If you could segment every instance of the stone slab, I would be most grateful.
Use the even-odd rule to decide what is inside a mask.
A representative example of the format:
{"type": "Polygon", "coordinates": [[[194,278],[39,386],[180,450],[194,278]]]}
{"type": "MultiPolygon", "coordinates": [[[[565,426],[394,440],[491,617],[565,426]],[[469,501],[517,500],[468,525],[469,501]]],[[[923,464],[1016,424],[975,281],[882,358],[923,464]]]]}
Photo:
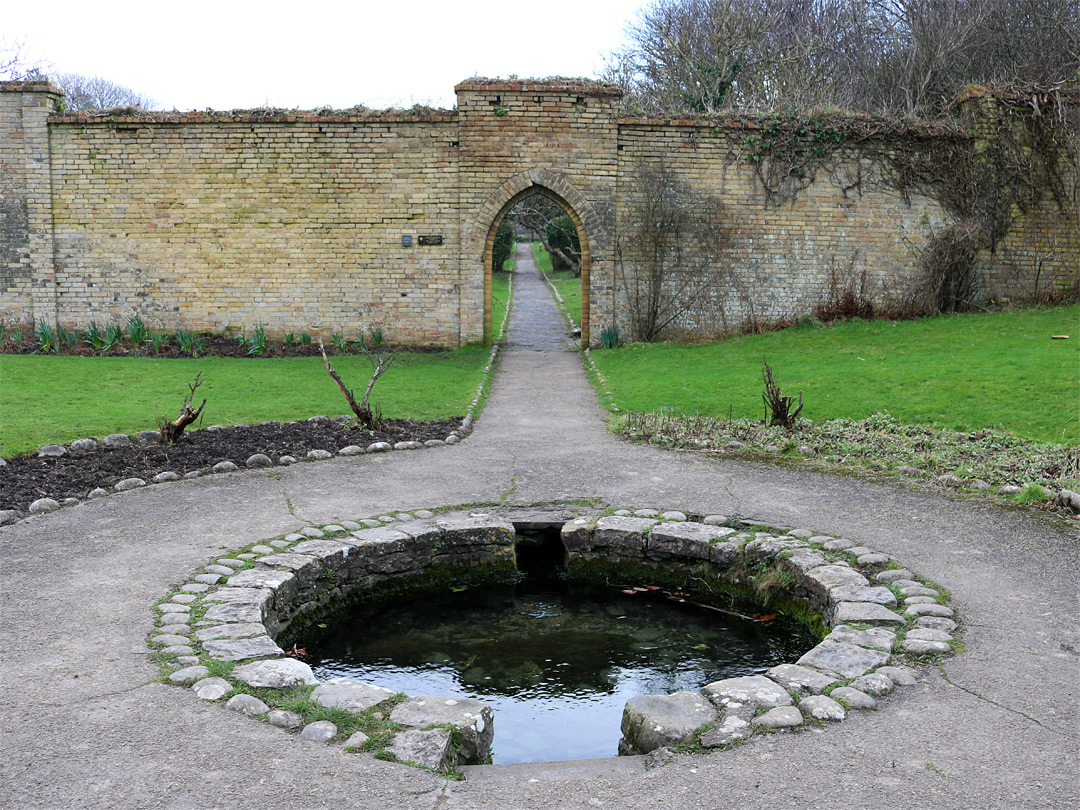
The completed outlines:
{"type": "Polygon", "coordinates": [[[359,713],[364,711],[392,697],[394,693],[386,688],[343,677],[327,680],[312,692],[311,699],[320,705],[329,708],[340,708],[359,713]]]}
{"type": "Polygon", "coordinates": [[[792,700],[787,690],[765,676],[756,675],[730,678],[711,683],[702,688],[702,692],[715,704],[725,706],[734,703],[763,707],[791,706],[792,700]]]}
{"type": "Polygon", "coordinates": [[[494,733],[494,714],[490,706],[477,699],[424,696],[413,696],[394,708],[389,719],[406,727],[413,728],[435,725],[451,726],[459,732],[459,755],[463,764],[480,764],[488,761],[494,733]]]}
{"type": "Polygon", "coordinates": [[[281,657],[285,652],[267,635],[248,638],[232,639],[217,639],[204,642],[203,647],[209,656],[217,660],[236,661],[252,658],[281,657]]]}
{"type": "Polygon", "coordinates": [[[294,658],[284,658],[273,660],[265,660],[237,667],[232,672],[233,676],[252,687],[261,688],[283,689],[301,685],[319,684],[309,665],[294,658]]]}
{"type": "Polygon", "coordinates": [[[833,609],[833,621],[845,624],[849,623],[876,626],[899,626],[907,623],[904,618],[884,605],[873,602],[838,602],[833,609]]]}
{"type": "Polygon", "coordinates": [[[797,664],[836,674],[844,678],[854,678],[888,662],[889,658],[888,653],[851,644],[823,641],[798,659],[797,664]]]}
{"type": "Polygon", "coordinates": [[[445,771],[455,766],[451,731],[443,728],[435,728],[426,730],[412,729],[400,732],[394,737],[387,749],[398,761],[438,771],[445,771]]]}
{"type": "Polygon", "coordinates": [[[625,704],[621,724],[623,737],[619,745],[620,754],[636,753],[645,754],[666,746],[675,746],[692,740],[695,729],[714,722],[718,712],[702,694],[694,692],[681,692],[669,695],[641,695],[630,698],[625,704]]]}
{"type": "Polygon", "coordinates": [[[781,664],[767,671],[766,675],[787,690],[815,695],[819,695],[828,687],[838,682],[835,678],[814,669],[793,664],[781,664]]]}

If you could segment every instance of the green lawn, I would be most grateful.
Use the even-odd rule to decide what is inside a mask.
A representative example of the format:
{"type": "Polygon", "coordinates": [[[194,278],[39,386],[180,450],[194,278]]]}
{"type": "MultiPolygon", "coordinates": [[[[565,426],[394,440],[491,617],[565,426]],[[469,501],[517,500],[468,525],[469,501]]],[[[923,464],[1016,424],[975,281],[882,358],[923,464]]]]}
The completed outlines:
{"type": "Polygon", "coordinates": [[[553,272],[550,255],[545,251],[539,242],[532,242],[532,249],[539,266],[548,279],[558,291],[563,300],[561,304],[556,298],[556,303],[564,315],[569,315],[577,326],[581,326],[582,298],[580,276],[576,277],[569,271],[553,272]]]}
{"type": "MultiPolygon", "coordinates": [[[[348,404],[317,357],[258,359],[219,358],[177,359],[1,355],[0,360],[0,456],[10,456],[51,442],[66,443],[81,437],[156,429],[156,414],[175,416],[191,381],[200,370],[204,381],[196,396],[208,399],[203,418],[204,425],[302,419],[316,414],[335,415],[349,412],[348,404]]],[[[371,399],[387,418],[440,419],[463,415],[476,391],[489,354],[488,348],[475,346],[443,354],[401,354],[375,386],[371,399]]],[[[332,356],[331,363],[359,399],[371,374],[371,363],[362,356],[332,356]]]]}
{"type": "Polygon", "coordinates": [[[515,260],[512,256],[506,263],[506,271],[492,274],[492,339],[497,338],[506,316],[507,308],[510,296],[510,280],[515,260]]]}
{"type": "Polygon", "coordinates": [[[623,411],[648,412],[664,409],[676,414],[762,418],[762,356],[767,358],[784,393],[804,393],[805,406],[801,415],[815,421],[837,418],[863,419],[876,411],[886,411],[903,423],[920,423],[965,431],[1001,426],[1028,439],[1076,445],[1080,437],[1080,305],[1073,305],[900,321],[861,321],[823,326],[808,325],[760,335],[747,335],[709,345],[638,344],[592,353],[597,366],[607,378],[617,406],[623,411]],[[1069,340],[1050,339],[1059,334],[1069,334],[1069,340]]]}
{"type": "MultiPolygon", "coordinates": [[[[325,370],[321,358],[219,358],[177,359],[19,355],[0,355],[0,457],[33,450],[45,443],[68,443],[78,438],[155,429],[157,413],[174,417],[196,374],[202,371],[203,383],[198,390],[196,404],[205,396],[208,401],[203,417],[203,425],[303,419],[316,414],[336,415],[350,412],[347,402],[325,370]]],[[[469,346],[449,353],[402,353],[375,385],[370,402],[380,407],[384,417],[434,420],[464,415],[478,387],[491,350],[481,346],[469,346]]],[[[359,400],[373,370],[365,356],[331,356],[331,363],[359,400]]],[[[497,274],[493,281],[493,334],[497,335],[505,316],[509,293],[509,274],[497,274]]]]}

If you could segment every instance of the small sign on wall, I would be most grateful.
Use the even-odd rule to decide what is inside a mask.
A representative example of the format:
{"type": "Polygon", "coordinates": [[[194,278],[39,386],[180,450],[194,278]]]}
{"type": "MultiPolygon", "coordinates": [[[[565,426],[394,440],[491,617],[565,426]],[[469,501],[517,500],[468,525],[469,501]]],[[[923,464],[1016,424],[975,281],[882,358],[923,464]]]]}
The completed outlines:
{"type": "Polygon", "coordinates": [[[424,246],[441,246],[443,243],[443,236],[440,234],[436,235],[421,235],[418,237],[419,245],[424,246]]]}

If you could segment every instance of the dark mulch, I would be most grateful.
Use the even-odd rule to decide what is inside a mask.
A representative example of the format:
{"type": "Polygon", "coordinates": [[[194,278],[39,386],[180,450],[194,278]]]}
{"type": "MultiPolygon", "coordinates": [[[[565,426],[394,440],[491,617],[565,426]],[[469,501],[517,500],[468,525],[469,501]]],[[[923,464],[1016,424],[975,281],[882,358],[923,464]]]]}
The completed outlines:
{"type": "Polygon", "coordinates": [[[460,418],[429,422],[386,419],[381,430],[375,432],[351,427],[339,421],[282,423],[197,430],[186,433],[176,445],[168,447],[152,444],[121,447],[100,446],[97,450],[82,454],[71,451],[61,458],[40,458],[34,453],[7,459],[7,465],[0,468],[0,509],[25,512],[34,500],[47,496],[58,501],[71,497],[82,498],[95,487],[109,488],[121,480],[136,477],[148,480],[158,473],[170,470],[181,475],[196,470],[207,471],[217,462],[230,461],[242,467],[251,455],[262,452],[276,462],[284,454],[302,461],[310,450],[324,450],[334,453],[349,445],[367,446],[375,442],[422,441],[444,438],[460,424],[460,418]]]}

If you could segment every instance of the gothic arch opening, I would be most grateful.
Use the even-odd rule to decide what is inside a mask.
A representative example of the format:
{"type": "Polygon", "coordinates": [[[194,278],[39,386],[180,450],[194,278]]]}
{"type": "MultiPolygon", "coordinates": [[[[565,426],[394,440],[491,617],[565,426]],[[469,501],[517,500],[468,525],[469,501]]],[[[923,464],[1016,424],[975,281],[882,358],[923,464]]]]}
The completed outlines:
{"type": "Polygon", "coordinates": [[[581,309],[580,317],[581,345],[585,347],[589,346],[590,326],[590,254],[589,239],[581,213],[561,195],[553,189],[543,185],[531,184],[506,200],[492,219],[488,228],[484,246],[484,343],[489,344],[495,337],[492,333],[492,292],[493,256],[497,232],[503,221],[518,204],[532,197],[539,195],[555,204],[570,218],[576,231],[580,247],[581,309]]]}

